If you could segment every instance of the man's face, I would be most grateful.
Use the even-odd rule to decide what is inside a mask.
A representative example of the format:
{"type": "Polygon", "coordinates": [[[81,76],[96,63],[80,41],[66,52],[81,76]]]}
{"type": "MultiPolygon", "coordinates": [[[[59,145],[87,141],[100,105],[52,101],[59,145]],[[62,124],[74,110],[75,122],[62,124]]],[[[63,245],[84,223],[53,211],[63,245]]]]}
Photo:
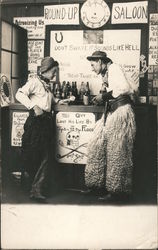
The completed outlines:
{"type": "Polygon", "coordinates": [[[91,64],[92,71],[94,71],[97,75],[101,73],[102,69],[102,63],[100,59],[96,61],[92,61],[90,62],[91,64]]]}
{"type": "Polygon", "coordinates": [[[49,70],[43,74],[47,79],[51,80],[57,75],[58,67],[56,67],[58,66],[54,67],[49,70]]]}

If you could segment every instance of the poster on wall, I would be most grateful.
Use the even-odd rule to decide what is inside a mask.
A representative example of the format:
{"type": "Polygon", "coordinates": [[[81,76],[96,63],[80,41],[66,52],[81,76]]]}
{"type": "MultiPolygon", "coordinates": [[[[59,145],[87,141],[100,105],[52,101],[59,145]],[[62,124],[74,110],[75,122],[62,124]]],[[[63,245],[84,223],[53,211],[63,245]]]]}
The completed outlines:
{"type": "Polygon", "coordinates": [[[83,30],[85,31],[77,30],[69,30],[51,31],[50,48],[50,56],[52,56],[59,61],[60,69],[60,81],[77,81],[77,86],[79,87],[81,83],[88,81],[90,85],[91,94],[97,94],[101,87],[102,82],[101,77],[97,75],[91,71],[91,67],[89,62],[86,58],[94,52],[94,51],[99,50],[105,51],[110,58],[111,58],[113,62],[120,64],[120,65],[126,73],[128,79],[136,90],[139,84],[140,50],[140,44],[141,32],[138,28],[137,30],[83,30]]]}
{"type": "Polygon", "coordinates": [[[28,39],[45,39],[45,30],[44,17],[40,16],[42,17],[16,17],[14,18],[14,22],[15,24],[20,26],[28,31],[28,39]]]}
{"type": "Polygon", "coordinates": [[[59,112],[56,116],[57,141],[56,142],[56,158],[59,162],[63,163],[82,164],[86,164],[87,158],[87,144],[89,141],[94,128],[95,122],[95,116],[93,113],[67,112],[59,112]]]}
{"type": "Polygon", "coordinates": [[[31,72],[36,72],[37,70],[37,66],[39,66],[42,58],[44,57],[44,41],[42,40],[29,40],[28,43],[28,70],[31,72]]]}
{"type": "Polygon", "coordinates": [[[149,32],[149,65],[158,65],[158,14],[156,13],[152,14],[150,14],[149,32]]]}
{"type": "Polygon", "coordinates": [[[8,105],[12,102],[14,102],[13,94],[10,78],[8,75],[4,74],[0,74],[0,103],[1,107],[10,106],[8,105]]]}
{"type": "Polygon", "coordinates": [[[61,4],[59,5],[50,5],[44,6],[44,15],[45,25],[68,25],[70,24],[79,25],[79,4],[67,4],[63,5],[61,4]]]}
{"type": "Polygon", "coordinates": [[[111,23],[113,24],[130,23],[128,24],[135,23],[147,23],[148,21],[148,1],[141,1],[139,2],[118,3],[114,3],[112,8],[112,12],[111,23]]]}
{"type": "Polygon", "coordinates": [[[29,115],[29,112],[13,112],[12,118],[12,122],[11,137],[11,146],[16,146],[21,147],[22,143],[22,136],[24,132],[24,124],[26,120],[29,115]]]}

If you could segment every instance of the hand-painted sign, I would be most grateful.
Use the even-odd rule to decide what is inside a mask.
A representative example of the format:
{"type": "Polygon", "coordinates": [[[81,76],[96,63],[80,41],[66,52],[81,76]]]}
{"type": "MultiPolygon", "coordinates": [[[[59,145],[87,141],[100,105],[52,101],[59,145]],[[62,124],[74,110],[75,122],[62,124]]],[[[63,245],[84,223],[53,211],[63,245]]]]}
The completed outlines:
{"type": "Polygon", "coordinates": [[[28,68],[30,72],[36,72],[37,70],[37,66],[39,66],[42,58],[44,57],[44,41],[42,40],[29,40],[28,43],[28,68]]]}
{"type": "Polygon", "coordinates": [[[79,4],[67,4],[63,5],[52,5],[44,6],[44,15],[45,25],[51,25],[49,24],[56,25],[61,25],[68,24],[66,25],[73,24],[79,24],[79,4]]]}
{"type": "Polygon", "coordinates": [[[89,62],[86,57],[90,55],[96,50],[106,51],[108,56],[116,63],[121,65],[125,72],[134,89],[138,89],[137,88],[139,84],[140,50],[140,44],[141,30],[137,29],[129,30],[93,30],[93,32],[88,30],[80,31],[82,30],[69,30],[51,31],[50,45],[50,55],[56,59],[59,63],[60,67],[60,81],[77,81],[77,87],[80,87],[81,83],[88,81],[90,84],[91,94],[98,94],[102,84],[102,78],[91,71],[91,67],[89,62]]]}
{"type": "Polygon", "coordinates": [[[86,164],[87,156],[87,145],[88,143],[94,128],[95,122],[95,115],[92,113],[70,112],[59,112],[56,116],[57,139],[56,148],[56,158],[59,162],[63,163],[82,164],[86,164]]]}
{"type": "Polygon", "coordinates": [[[150,14],[150,18],[149,33],[149,65],[158,65],[158,14],[150,14]]]}
{"type": "Polygon", "coordinates": [[[140,2],[116,3],[113,4],[112,11],[112,18],[111,22],[112,24],[127,23],[147,23],[148,21],[148,1],[140,1],[140,2]]]}
{"type": "Polygon", "coordinates": [[[13,112],[12,120],[12,124],[11,139],[11,146],[16,146],[20,147],[22,143],[22,141],[21,141],[24,130],[24,124],[29,114],[29,112],[13,112]]]}
{"type": "Polygon", "coordinates": [[[24,28],[28,31],[28,39],[45,39],[45,32],[44,17],[15,17],[14,19],[14,23],[24,28]]]}

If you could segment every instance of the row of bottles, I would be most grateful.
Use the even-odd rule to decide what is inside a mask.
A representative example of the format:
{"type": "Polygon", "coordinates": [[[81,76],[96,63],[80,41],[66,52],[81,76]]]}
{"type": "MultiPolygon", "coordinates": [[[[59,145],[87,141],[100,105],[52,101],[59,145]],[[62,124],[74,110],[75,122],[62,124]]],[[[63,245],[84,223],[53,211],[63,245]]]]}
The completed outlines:
{"type": "Polygon", "coordinates": [[[77,86],[77,82],[75,81],[71,83],[68,81],[63,81],[64,82],[60,83],[61,82],[54,84],[53,88],[53,92],[54,96],[60,99],[66,99],[72,97],[70,96],[75,96],[75,102],[80,104],[89,105],[90,103],[90,93],[89,82],[86,83],[82,82],[80,87],[78,90],[77,86]]]}

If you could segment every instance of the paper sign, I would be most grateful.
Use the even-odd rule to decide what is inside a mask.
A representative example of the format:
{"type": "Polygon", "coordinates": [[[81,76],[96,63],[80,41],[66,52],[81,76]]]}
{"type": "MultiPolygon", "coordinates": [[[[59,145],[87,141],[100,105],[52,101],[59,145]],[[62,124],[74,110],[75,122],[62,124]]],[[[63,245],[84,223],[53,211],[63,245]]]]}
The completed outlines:
{"type": "Polygon", "coordinates": [[[22,144],[22,136],[24,132],[24,124],[26,120],[29,115],[29,112],[13,112],[12,120],[12,124],[11,139],[11,146],[16,146],[20,147],[22,144]]]}
{"type": "Polygon", "coordinates": [[[15,17],[14,19],[14,23],[24,28],[28,31],[28,39],[45,39],[45,32],[44,17],[15,17]]]}
{"type": "Polygon", "coordinates": [[[150,18],[149,33],[149,65],[158,65],[158,14],[150,14],[150,18]]]}
{"type": "Polygon", "coordinates": [[[29,40],[28,43],[28,70],[31,72],[37,72],[37,66],[39,66],[42,58],[44,57],[44,42],[43,40],[39,41],[41,40],[29,40]]]}
{"type": "Polygon", "coordinates": [[[87,156],[87,145],[91,137],[94,128],[95,122],[95,116],[93,113],[67,112],[59,112],[56,116],[56,127],[57,133],[56,154],[56,158],[59,162],[63,163],[82,164],[86,164],[87,156]]]}
{"type": "Polygon", "coordinates": [[[142,1],[140,2],[116,3],[113,4],[112,11],[112,18],[111,22],[112,24],[127,23],[147,23],[148,21],[148,2],[146,1],[142,1]]]}
{"type": "Polygon", "coordinates": [[[79,4],[67,4],[65,5],[52,5],[44,6],[44,12],[45,24],[48,25],[50,24],[55,25],[73,24],[79,24],[79,4]]]}
{"type": "Polygon", "coordinates": [[[82,30],[72,30],[67,31],[63,30],[59,31],[51,31],[50,48],[50,55],[58,61],[60,66],[60,81],[77,81],[77,87],[80,87],[81,82],[89,82],[91,94],[98,94],[102,83],[102,79],[100,75],[98,76],[92,71],[90,63],[87,59],[87,56],[91,55],[94,51],[99,50],[107,52],[108,57],[110,57],[113,62],[120,64],[126,73],[127,76],[132,85],[137,88],[139,84],[140,51],[140,39],[141,31],[137,29],[138,30],[106,30],[89,32],[88,30],[80,31],[82,30]]]}

